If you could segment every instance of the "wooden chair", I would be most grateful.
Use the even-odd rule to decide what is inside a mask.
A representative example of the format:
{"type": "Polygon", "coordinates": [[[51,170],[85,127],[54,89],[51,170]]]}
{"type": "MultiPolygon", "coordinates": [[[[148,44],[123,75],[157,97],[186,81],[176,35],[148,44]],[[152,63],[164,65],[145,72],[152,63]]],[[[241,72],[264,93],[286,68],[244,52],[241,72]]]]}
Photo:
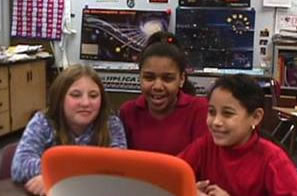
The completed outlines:
{"type": "Polygon", "coordinates": [[[11,176],[11,166],[13,157],[18,143],[16,141],[15,143],[11,143],[6,145],[3,150],[2,159],[1,157],[0,174],[0,180],[8,178],[12,177],[11,176]]]}
{"type": "Polygon", "coordinates": [[[42,158],[42,172],[46,191],[48,196],[63,196],[68,195],[75,196],[79,196],[83,195],[88,196],[150,196],[196,196],[195,178],[192,170],[188,164],[182,160],[174,156],[157,153],[140,151],[116,149],[112,148],[89,147],[75,146],[59,146],[51,148],[45,152],[42,158]]]}

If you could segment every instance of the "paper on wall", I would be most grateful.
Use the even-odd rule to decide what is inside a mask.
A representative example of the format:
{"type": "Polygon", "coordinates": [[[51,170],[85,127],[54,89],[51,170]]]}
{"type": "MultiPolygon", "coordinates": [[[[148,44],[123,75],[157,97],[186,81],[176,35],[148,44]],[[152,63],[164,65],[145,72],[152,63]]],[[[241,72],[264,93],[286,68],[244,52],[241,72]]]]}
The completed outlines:
{"type": "Polygon", "coordinates": [[[290,0],[263,0],[263,6],[268,7],[279,7],[290,8],[292,3],[292,1],[290,0]]]}
{"type": "Polygon", "coordinates": [[[276,16],[276,18],[275,33],[279,33],[281,29],[282,30],[287,30],[296,31],[297,29],[297,12],[291,12],[281,11],[277,11],[276,16]]]}

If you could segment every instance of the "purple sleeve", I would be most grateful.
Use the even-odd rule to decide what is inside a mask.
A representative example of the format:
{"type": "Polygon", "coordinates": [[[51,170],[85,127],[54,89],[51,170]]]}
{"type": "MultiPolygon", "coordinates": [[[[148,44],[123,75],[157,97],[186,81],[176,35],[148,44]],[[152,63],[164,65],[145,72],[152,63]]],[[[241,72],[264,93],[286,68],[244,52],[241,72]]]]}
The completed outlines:
{"type": "Polygon", "coordinates": [[[124,148],[124,149],[127,148],[126,135],[125,137],[124,127],[121,121],[117,116],[114,115],[109,118],[109,128],[111,135],[111,147],[124,148]]]}
{"type": "Polygon", "coordinates": [[[20,182],[25,182],[37,175],[41,173],[40,163],[41,157],[43,153],[46,148],[52,145],[53,139],[53,129],[49,125],[47,120],[41,112],[37,112],[34,116],[29,122],[25,129],[23,134],[19,142],[15,153],[13,159],[12,163],[11,174],[13,181],[20,182]]]}

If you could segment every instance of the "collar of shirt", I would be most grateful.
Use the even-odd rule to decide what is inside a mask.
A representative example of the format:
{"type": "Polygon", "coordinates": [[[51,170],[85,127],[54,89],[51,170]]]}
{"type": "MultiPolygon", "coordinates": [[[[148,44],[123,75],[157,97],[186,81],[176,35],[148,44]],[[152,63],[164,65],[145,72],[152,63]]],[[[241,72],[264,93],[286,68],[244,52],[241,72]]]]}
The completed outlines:
{"type": "Polygon", "coordinates": [[[242,145],[233,147],[220,147],[224,153],[228,154],[230,156],[239,156],[248,152],[252,148],[255,146],[259,139],[259,136],[257,132],[253,133],[247,142],[242,145]]]}
{"type": "Polygon", "coordinates": [[[71,132],[71,136],[74,140],[75,144],[80,144],[87,145],[91,140],[91,138],[94,132],[93,127],[94,129],[94,125],[92,124],[90,125],[86,128],[86,129],[81,135],[77,136],[72,133],[71,132]]]}

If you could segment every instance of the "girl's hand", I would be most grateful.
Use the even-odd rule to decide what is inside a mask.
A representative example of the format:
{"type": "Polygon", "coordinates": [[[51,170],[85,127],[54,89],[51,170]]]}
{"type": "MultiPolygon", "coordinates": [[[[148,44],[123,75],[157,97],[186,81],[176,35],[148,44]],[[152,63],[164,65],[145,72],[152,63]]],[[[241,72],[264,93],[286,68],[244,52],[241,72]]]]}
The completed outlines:
{"type": "Polygon", "coordinates": [[[209,180],[205,180],[203,181],[199,181],[196,183],[197,189],[201,192],[205,192],[207,187],[209,186],[210,181],[209,180]]]}
{"type": "Polygon", "coordinates": [[[197,196],[208,196],[206,193],[202,192],[199,190],[197,190],[197,196]]]}
{"type": "Polygon", "coordinates": [[[209,185],[208,187],[207,185],[205,192],[206,192],[208,196],[231,196],[228,193],[217,185],[209,185]]]}
{"type": "Polygon", "coordinates": [[[36,176],[30,179],[25,185],[26,190],[35,195],[45,196],[45,191],[43,182],[42,175],[37,175],[39,176],[36,176]]]}

